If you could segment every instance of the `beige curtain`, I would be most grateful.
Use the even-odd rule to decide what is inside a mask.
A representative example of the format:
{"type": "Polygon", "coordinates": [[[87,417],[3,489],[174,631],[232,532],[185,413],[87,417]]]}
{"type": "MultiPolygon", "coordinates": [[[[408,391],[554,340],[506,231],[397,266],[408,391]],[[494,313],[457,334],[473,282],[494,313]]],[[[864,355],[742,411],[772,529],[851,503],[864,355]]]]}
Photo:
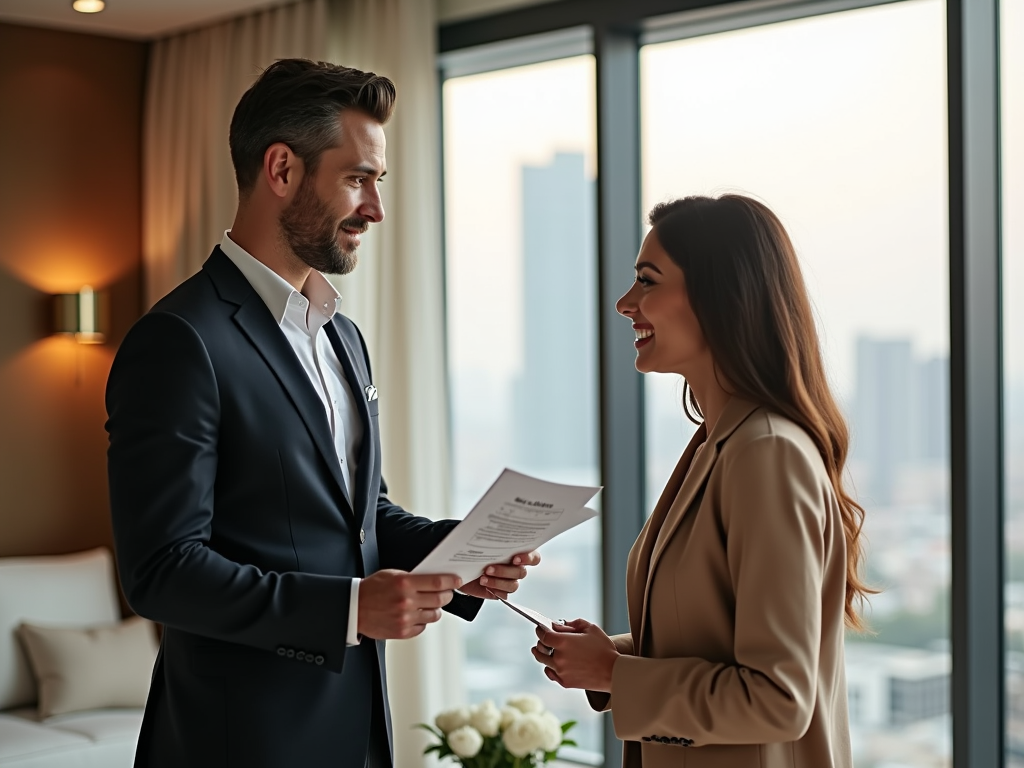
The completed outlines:
{"type": "Polygon", "coordinates": [[[327,0],[307,0],[156,41],[151,49],[144,118],[143,225],[143,259],[148,306],[199,269],[232,221],[238,197],[227,144],[228,129],[235,103],[263,69],[278,58],[294,56],[322,59],[326,48],[327,0]]]}
{"type": "MultiPolygon", "coordinates": [[[[346,312],[361,326],[367,338],[380,397],[384,470],[395,500],[417,513],[437,518],[451,516],[450,498],[449,435],[444,344],[443,266],[441,249],[440,154],[435,3],[424,0],[349,0],[331,5],[327,52],[330,60],[388,76],[397,83],[398,97],[394,118],[386,125],[388,174],[381,187],[387,218],[363,244],[358,269],[338,281],[346,312]]],[[[410,729],[415,722],[429,722],[440,709],[462,702],[461,662],[463,651],[458,618],[446,617],[415,640],[388,644],[389,689],[395,730],[396,766],[437,765],[420,756],[429,739],[423,731],[410,729]]]]}
{"type": "MultiPolygon", "coordinates": [[[[387,75],[396,82],[399,95],[395,116],[386,127],[388,174],[382,188],[387,218],[365,235],[356,271],[335,281],[343,293],[343,311],[361,327],[370,350],[380,401],[384,473],[394,499],[414,512],[436,518],[451,516],[448,418],[444,348],[438,94],[435,55],[435,3],[427,0],[308,0],[164,39],[153,45],[147,90],[144,155],[144,262],[149,305],[198,270],[233,218],[238,198],[226,140],[233,106],[263,68],[282,56],[323,59],[387,75]]],[[[420,756],[428,738],[412,724],[430,721],[439,709],[462,702],[460,620],[448,617],[415,640],[388,644],[388,663],[397,766],[437,765],[420,756]]]]}

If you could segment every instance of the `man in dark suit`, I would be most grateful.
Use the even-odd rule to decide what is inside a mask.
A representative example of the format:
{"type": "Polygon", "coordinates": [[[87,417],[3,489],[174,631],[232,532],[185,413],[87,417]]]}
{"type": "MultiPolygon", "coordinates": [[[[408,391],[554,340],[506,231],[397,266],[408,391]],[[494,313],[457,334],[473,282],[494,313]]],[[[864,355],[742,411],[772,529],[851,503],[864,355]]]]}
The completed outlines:
{"type": "Polygon", "coordinates": [[[426,576],[407,573],[456,525],[413,516],[390,501],[381,474],[377,396],[363,339],[355,325],[337,311],[340,298],[321,272],[346,273],[355,266],[359,235],[384,216],[377,185],[385,171],[383,127],[396,99],[393,83],[371,73],[301,60],[283,60],[269,67],[238,103],[228,136],[240,194],[235,222],[199,272],[165,297],[133,327],[118,351],[108,382],[109,479],[117,558],[124,591],[133,609],[165,626],[136,757],[136,766],[199,768],[203,766],[383,768],[392,765],[383,640],[417,636],[445,610],[471,620],[490,591],[510,593],[539,556],[527,552],[468,585],[451,576],[426,576]]]}

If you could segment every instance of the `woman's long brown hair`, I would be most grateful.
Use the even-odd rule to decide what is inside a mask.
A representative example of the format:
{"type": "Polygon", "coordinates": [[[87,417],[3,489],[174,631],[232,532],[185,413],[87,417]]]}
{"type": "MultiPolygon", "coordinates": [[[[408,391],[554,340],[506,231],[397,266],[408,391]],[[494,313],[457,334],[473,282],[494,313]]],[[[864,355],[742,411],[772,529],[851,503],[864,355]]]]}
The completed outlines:
{"type": "MultiPolygon", "coordinates": [[[[689,300],[718,370],[737,395],[787,417],[805,429],[818,448],[840,506],[847,547],[846,624],[854,629],[864,629],[856,608],[872,590],[860,578],[859,567],[862,556],[860,537],[865,511],[844,489],[843,474],[849,450],[849,429],[828,384],[811,306],[793,244],[778,218],[764,204],[740,195],[730,194],[716,198],[692,196],[656,206],[648,216],[658,242],[684,273],[689,300]]],[[[687,407],[699,411],[691,391],[687,407]]]]}

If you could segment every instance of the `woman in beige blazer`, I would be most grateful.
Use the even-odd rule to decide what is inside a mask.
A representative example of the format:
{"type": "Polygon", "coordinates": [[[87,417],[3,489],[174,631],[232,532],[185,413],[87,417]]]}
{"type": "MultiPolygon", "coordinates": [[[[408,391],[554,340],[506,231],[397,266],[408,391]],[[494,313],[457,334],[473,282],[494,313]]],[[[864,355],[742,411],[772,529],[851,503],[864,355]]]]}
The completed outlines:
{"type": "Polygon", "coordinates": [[[849,433],[826,381],[813,315],[793,247],[779,220],[764,205],[743,196],[692,197],[657,206],[650,215],[651,230],[637,258],[635,283],[616,306],[634,324],[638,371],[679,373],[685,378],[684,410],[700,424],[628,558],[627,585],[630,633],[609,638],[599,627],[579,619],[554,632],[539,629],[534,655],[550,678],[566,687],[584,689],[596,710],[611,710],[616,734],[625,742],[623,766],[632,768],[852,768],[844,664],[844,626],[861,627],[854,607],[868,590],[858,578],[862,510],[842,488],[849,433]]]}

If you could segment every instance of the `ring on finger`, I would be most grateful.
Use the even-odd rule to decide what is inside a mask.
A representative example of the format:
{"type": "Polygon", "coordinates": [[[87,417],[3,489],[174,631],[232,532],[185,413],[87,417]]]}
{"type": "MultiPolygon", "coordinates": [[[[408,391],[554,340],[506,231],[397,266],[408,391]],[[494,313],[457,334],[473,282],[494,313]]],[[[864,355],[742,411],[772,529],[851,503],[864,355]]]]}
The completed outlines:
{"type": "Polygon", "coordinates": [[[555,649],[542,643],[543,652],[549,657],[554,655],[555,649]]]}

